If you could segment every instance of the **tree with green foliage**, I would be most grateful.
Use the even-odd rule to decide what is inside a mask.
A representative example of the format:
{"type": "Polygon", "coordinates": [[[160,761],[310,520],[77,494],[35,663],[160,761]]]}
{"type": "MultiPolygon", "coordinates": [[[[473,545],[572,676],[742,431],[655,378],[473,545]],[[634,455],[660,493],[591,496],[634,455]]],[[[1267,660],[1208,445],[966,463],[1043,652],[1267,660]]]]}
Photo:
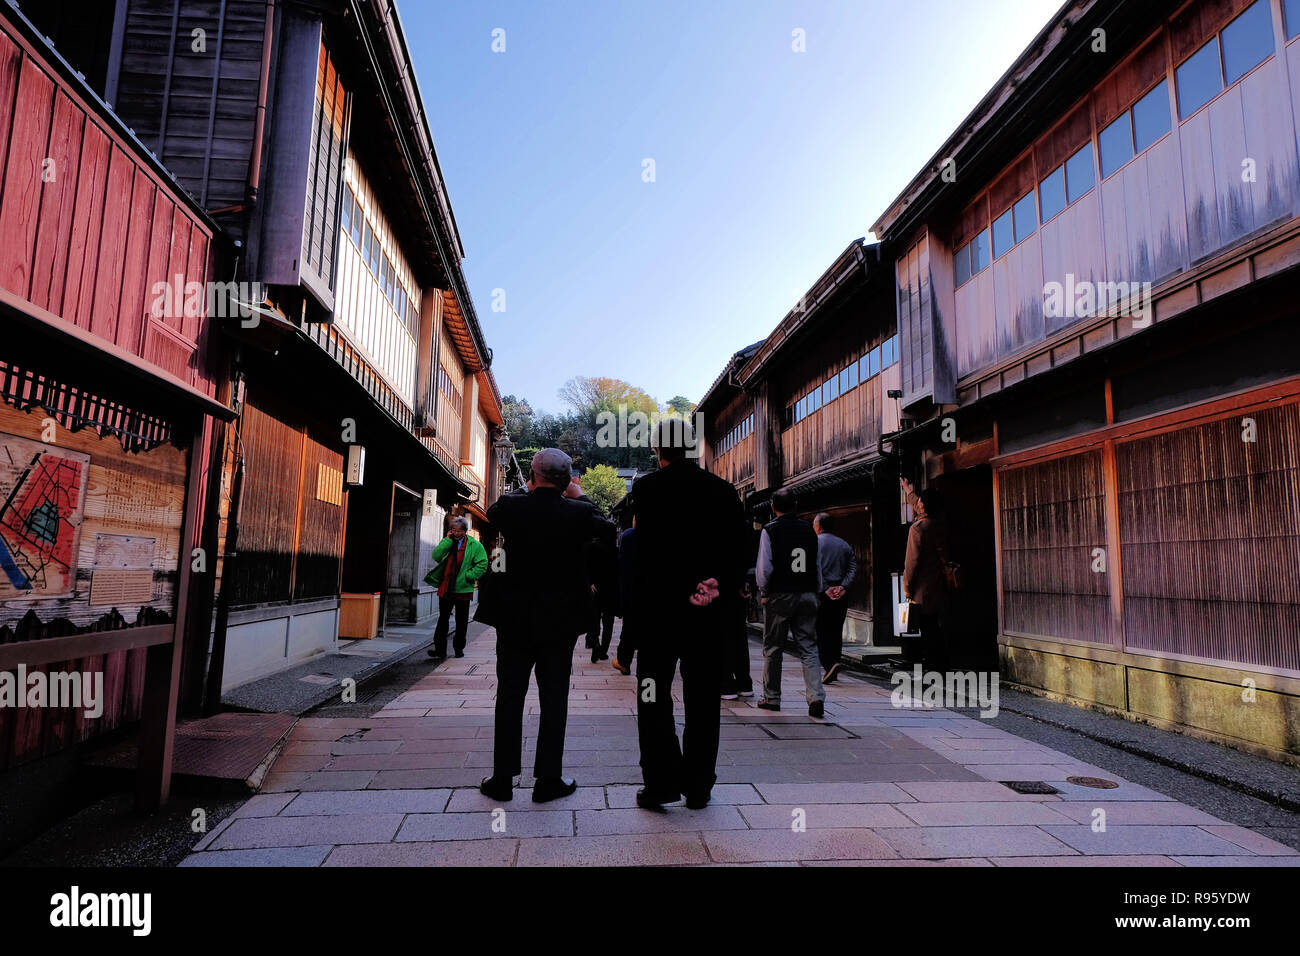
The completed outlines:
{"type": "Polygon", "coordinates": [[[678,416],[683,418],[687,418],[694,412],[696,405],[687,398],[681,395],[677,395],[667,401],[665,414],[674,413],[678,416]]]}
{"type": "Polygon", "coordinates": [[[614,468],[608,465],[595,465],[587,470],[582,476],[580,482],[584,493],[606,513],[626,494],[626,481],[619,476],[614,468]]]}

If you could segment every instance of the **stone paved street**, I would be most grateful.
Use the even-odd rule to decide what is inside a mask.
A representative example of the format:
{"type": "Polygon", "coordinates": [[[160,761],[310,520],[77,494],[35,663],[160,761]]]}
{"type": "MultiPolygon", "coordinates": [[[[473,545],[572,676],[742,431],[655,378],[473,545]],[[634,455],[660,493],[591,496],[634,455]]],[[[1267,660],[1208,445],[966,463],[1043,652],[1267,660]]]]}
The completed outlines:
{"type": "MultiPolygon", "coordinates": [[[[645,812],[633,804],[639,776],[633,679],[591,662],[581,640],[575,652],[565,765],[580,787],[569,799],[533,805],[527,775],[509,804],[499,805],[477,793],[477,783],[491,770],[494,696],[494,632],[474,627],[465,658],[449,660],[369,717],[303,718],[257,794],[200,841],[185,866],[528,865],[1133,865],[1138,866],[1299,865],[1297,851],[960,712],[894,708],[887,688],[849,676],[829,688],[824,721],[806,716],[799,672],[786,656],[782,713],[756,710],[753,698],[724,703],[721,751],[712,805],[698,812],[673,804],[664,815],[645,812]],[[1001,781],[1047,781],[1061,794],[1017,794],[1001,781]],[[1066,782],[1073,775],[1117,781],[1114,789],[1095,789],[1066,782]],[[1093,828],[1104,810],[1104,830],[1093,828]]],[[[538,719],[535,687],[527,707],[525,768],[530,769],[538,719]]],[[[761,657],[753,644],[750,659],[756,677],[761,657]]],[[[680,681],[673,692],[680,718],[680,681]]]]}

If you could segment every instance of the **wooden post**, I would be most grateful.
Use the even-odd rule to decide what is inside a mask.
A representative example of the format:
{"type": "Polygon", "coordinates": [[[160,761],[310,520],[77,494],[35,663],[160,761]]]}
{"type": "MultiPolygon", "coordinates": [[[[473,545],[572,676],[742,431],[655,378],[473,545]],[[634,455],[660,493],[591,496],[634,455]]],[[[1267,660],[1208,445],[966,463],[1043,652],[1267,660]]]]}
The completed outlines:
{"type": "Polygon", "coordinates": [[[202,475],[203,437],[204,432],[202,419],[194,419],[188,459],[185,506],[177,564],[178,584],[172,638],[166,643],[150,647],[147,653],[136,783],[136,809],[151,811],[159,809],[169,798],[174,750],[174,740],[180,683],[182,649],[191,577],[190,550],[195,540],[202,475]]]}

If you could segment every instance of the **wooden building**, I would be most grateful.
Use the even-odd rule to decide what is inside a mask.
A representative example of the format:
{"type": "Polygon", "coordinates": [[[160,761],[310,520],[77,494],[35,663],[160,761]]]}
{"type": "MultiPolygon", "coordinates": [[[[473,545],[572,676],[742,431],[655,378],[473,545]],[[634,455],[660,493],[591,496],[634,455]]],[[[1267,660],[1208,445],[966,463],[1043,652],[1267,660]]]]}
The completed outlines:
{"type": "Polygon", "coordinates": [[[907,470],[946,493],[962,524],[964,563],[975,572],[966,616],[999,650],[1005,680],[1042,692],[1295,762],[1300,760],[1300,337],[1296,337],[1296,264],[1300,262],[1300,4],[1292,0],[1195,0],[1189,3],[1075,1],[1066,5],[873,227],[896,270],[903,415],[910,421],[897,443],[907,470]]]}
{"type": "MultiPolygon", "coordinates": [[[[19,10],[0,7],[0,670],[11,694],[0,691],[0,765],[7,787],[27,780],[39,765],[43,782],[68,781],[78,743],[141,721],[138,797],[147,808],[167,799],[186,633],[208,630],[195,597],[211,586],[212,568],[198,548],[216,424],[233,417],[220,399],[215,337],[203,284],[226,268],[230,253],[213,221],[19,10]],[[45,683],[51,694],[56,680],[79,682],[81,706],[64,698],[31,697],[31,687],[45,683]],[[100,680],[103,692],[96,703],[89,699],[100,680]]],[[[44,797],[18,800],[8,790],[0,847],[38,822],[44,797]]]]}
{"type": "Polygon", "coordinates": [[[194,637],[193,656],[208,663],[187,670],[187,700],[214,707],[222,691],[332,649],[340,637],[354,636],[353,619],[393,623],[422,623],[437,607],[423,577],[448,513],[485,508],[500,479],[488,465],[500,436],[500,395],[489,373],[490,355],[460,269],[464,254],[395,6],[379,0],[122,0],[113,4],[23,1],[44,30],[77,56],[90,82],[220,227],[234,249],[219,278],[256,309],[256,322],[238,318],[216,322],[230,357],[222,372],[236,424],[219,435],[203,541],[215,557],[217,588],[204,598],[212,633],[194,637]]]}
{"type": "Polygon", "coordinates": [[[886,394],[899,383],[891,270],[880,262],[878,246],[851,242],[766,339],[735,353],[697,406],[704,417],[704,465],[737,487],[757,528],[772,516],[768,502],[773,491],[784,487],[796,492],[799,514],[810,519],[822,510],[837,518],[836,532],[854,547],[863,571],[850,590],[846,638],[851,644],[892,643],[892,628],[872,629],[876,623],[892,621],[890,577],[899,549],[897,470],[880,449],[882,436],[897,430],[897,406],[886,394]]]}

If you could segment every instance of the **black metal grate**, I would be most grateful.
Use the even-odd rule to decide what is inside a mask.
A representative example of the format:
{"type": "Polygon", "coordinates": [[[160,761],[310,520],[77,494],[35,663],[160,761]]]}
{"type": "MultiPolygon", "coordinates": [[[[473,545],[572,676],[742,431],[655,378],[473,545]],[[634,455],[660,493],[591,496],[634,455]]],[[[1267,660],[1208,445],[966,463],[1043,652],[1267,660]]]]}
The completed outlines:
{"type": "Polygon", "coordinates": [[[1061,793],[1058,789],[1043,781],[1001,781],[1002,784],[1017,793],[1022,794],[1043,794],[1048,795],[1061,793]]]}

